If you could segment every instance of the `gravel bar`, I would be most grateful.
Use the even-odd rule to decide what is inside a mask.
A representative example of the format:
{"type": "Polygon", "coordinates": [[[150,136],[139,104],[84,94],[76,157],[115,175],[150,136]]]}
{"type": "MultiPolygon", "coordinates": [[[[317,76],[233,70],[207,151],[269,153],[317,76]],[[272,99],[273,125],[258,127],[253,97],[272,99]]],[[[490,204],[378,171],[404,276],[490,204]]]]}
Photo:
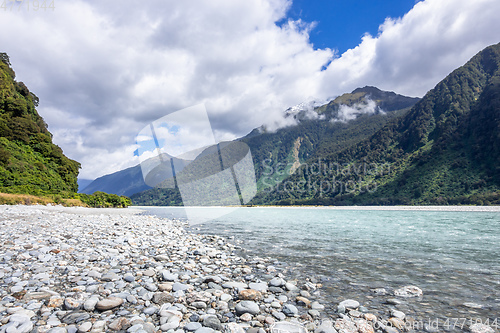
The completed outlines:
{"type": "MultiPolygon", "coordinates": [[[[407,286],[395,291],[393,304],[388,304],[387,318],[378,318],[356,300],[345,300],[336,306],[336,313],[330,316],[324,312],[325,306],[317,301],[322,286],[313,278],[300,281],[288,279],[272,258],[256,258],[244,259],[236,254],[237,247],[220,237],[186,232],[184,222],[142,215],[138,209],[110,209],[68,208],[57,206],[0,206],[0,333],[25,332],[94,332],[245,333],[285,332],[346,333],[394,333],[406,331],[434,331],[433,327],[424,326],[415,328],[411,319],[393,306],[409,297],[422,297],[422,290],[415,286],[407,286]]],[[[467,328],[472,332],[494,333],[493,328],[478,324],[467,328]]]]}

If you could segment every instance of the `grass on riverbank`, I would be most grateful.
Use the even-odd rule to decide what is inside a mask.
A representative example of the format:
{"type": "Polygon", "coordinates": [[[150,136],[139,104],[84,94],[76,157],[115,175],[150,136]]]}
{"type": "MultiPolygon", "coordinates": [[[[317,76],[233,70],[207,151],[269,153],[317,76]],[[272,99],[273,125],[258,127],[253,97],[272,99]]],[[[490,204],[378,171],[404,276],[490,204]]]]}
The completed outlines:
{"type": "Polygon", "coordinates": [[[37,196],[25,194],[20,194],[0,193],[0,204],[5,205],[11,205],[22,204],[26,205],[39,204],[43,205],[54,204],[60,204],[64,206],[88,206],[78,199],[62,199],[58,197],[47,197],[37,196]]]}
{"type": "Polygon", "coordinates": [[[71,196],[64,197],[60,195],[50,195],[38,196],[27,194],[0,193],[0,204],[5,205],[12,205],[21,204],[26,205],[39,204],[43,205],[54,204],[59,204],[65,206],[76,206],[100,208],[107,208],[112,207],[117,208],[121,207],[125,208],[131,205],[131,201],[128,197],[115,195],[116,194],[109,194],[102,192],[96,192],[92,195],[82,194],[75,194],[71,196]]]}

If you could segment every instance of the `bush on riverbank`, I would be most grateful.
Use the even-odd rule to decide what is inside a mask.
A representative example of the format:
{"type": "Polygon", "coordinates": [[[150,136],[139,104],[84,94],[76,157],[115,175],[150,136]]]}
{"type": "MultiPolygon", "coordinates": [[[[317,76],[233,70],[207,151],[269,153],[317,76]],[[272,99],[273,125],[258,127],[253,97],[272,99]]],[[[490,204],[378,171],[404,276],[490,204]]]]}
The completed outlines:
{"type": "Polygon", "coordinates": [[[77,195],[81,201],[91,207],[101,208],[110,207],[120,207],[124,208],[129,206],[132,204],[131,199],[125,196],[119,196],[115,194],[110,194],[102,192],[97,191],[91,195],[83,194],[81,193],[77,195]]]}

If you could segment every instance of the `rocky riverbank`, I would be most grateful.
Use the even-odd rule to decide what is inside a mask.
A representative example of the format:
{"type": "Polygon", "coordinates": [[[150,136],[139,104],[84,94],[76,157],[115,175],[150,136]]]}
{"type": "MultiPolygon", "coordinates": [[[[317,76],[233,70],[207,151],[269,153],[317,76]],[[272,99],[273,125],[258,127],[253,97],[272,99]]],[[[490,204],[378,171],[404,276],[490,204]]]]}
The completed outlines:
{"type": "MultiPolygon", "coordinates": [[[[244,259],[236,254],[236,247],[220,237],[194,234],[185,231],[182,222],[140,215],[134,210],[108,210],[35,206],[0,206],[0,332],[135,332],[204,333],[227,332],[234,333],[297,332],[334,333],[338,332],[357,333],[412,331],[440,331],[442,327],[435,327],[430,323],[417,323],[397,309],[397,305],[410,297],[422,297],[422,290],[414,286],[405,286],[394,291],[387,305],[387,316],[376,315],[356,300],[346,300],[333,306],[337,309],[333,315],[325,312],[325,304],[318,303],[323,287],[312,277],[300,281],[291,279],[272,258],[258,258],[244,259]]],[[[493,333],[494,329],[487,325],[473,324],[466,328],[473,332],[493,333]]]]}

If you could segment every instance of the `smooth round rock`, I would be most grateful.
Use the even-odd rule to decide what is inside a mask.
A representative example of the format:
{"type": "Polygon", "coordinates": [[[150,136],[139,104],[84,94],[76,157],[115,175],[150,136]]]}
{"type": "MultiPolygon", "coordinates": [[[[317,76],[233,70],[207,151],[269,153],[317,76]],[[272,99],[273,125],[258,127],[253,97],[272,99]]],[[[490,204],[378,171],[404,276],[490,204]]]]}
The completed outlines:
{"type": "Polygon", "coordinates": [[[260,309],[258,304],[252,301],[242,301],[236,305],[235,309],[237,314],[240,315],[245,313],[249,313],[253,315],[260,313],[260,309]]]}
{"type": "Polygon", "coordinates": [[[189,322],[191,323],[187,323],[184,327],[184,330],[191,332],[193,332],[197,330],[203,326],[200,323],[196,322],[189,322]]]}
{"type": "Polygon", "coordinates": [[[103,300],[99,301],[98,301],[95,308],[98,310],[103,311],[109,310],[120,306],[125,302],[122,298],[114,297],[109,297],[103,300]]]}
{"type": "Polygon", "coordinates": [[[270,286],[275,287],[280,287],[285,285],[285,281],[281,278],[277,277],[274,277],[269,283],[270,286]]]}
{"type": "Polygon", "coordinates": [[[83,323],[78,327],[78,331],[80,332],[84,332],[82,333],[90,331],[92,327],[92,323],[88,321],[87,321],[83,323]]]}
{"type": "Polygon", "coordinates": [[[356,300],[348,299],[349,300],[345,300],[339,303],[339,306],[342,306],[347,309],[355,309],[359,307],[360,305],[361,304],[357,301],[356,300]]]}

